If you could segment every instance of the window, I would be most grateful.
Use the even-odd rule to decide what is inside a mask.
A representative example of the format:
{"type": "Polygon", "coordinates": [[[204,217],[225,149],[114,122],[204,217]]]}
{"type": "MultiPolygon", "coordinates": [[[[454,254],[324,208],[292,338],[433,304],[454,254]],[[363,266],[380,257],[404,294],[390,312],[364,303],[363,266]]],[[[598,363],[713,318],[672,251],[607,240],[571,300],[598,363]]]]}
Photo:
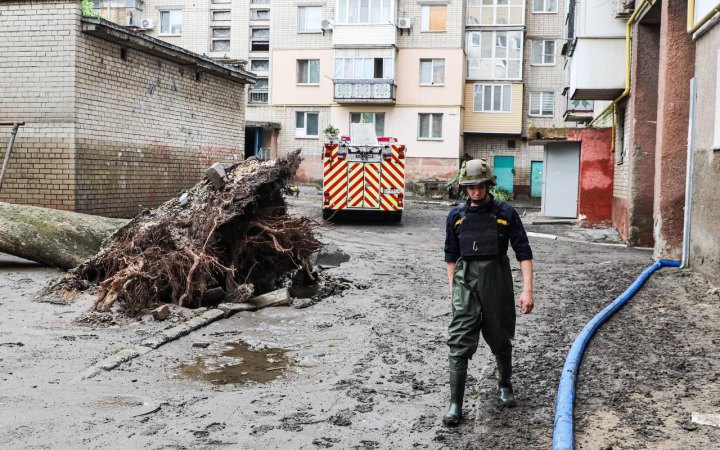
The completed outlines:
{"type": "Polygon", "coordinates": [[[474,89],[473,112],[511,112],[511,90],[512,86],[509,84],[491,84],[489,85],[475,84],[474,89]]]}
{"type": "Polygon", "coordinates": [[[444,83],[445,61],[444,59],[420,59],[420,85],[441,85],[444,83]]]}
{"type": "Polygon", "coordinates": [[[555,65],[555,42],[552,40],[539,40],[535,41],[532,41],[532,48],[531,65],[555,65]]]}
{"type": "Polygon", "coordinates": [[[230,50],[230,27],[213,27],[211,30],[211,51],[217,52],[230,50]]]}
{"type": "Polygon", "coordinates": [[[554,116],[554,92],[547,91],[545,92],[534,92],[530,93],[529,115],[534,116],[554,116]]]}
{"type": "Polygon", "coordinates": [[[211,3],[214,4],[227,4],[231,3],[232,0],[212,0],[211,3]]]}
{"type": "Polygon", "coordinates": [[[524,0],[468,0],[467,15],[467,25],[524,25],[524,0]]]}
{"type": "Polygon", "coordinates": [[[251,9],[251,13],[250,20],[255,21],[268,21],[270,18],[270,10],[268,9],[251,9]]]}
{"type": "Polygon", "coordinates": [[[438,6],[421,6],[421,32],[437,32],[446,31],[447,7],[446,5],[442,5],[438,6]]]}
{"type": "Polygon", "coordinates": [[[313,112],[302,112],[298,111],[296,114],[296,137],[317,137],[319,134],[319,128],[318,124],[319,120],[319,113],[313,112]]]}
{"type": "Polygon", "coordinates": [[[269,79],[266,77],[258,77],[255,84],[250,86],[250,94],[249,103],[268,103],[268,99],[269,79]]]}
{"type": "Polygon", "coordinates": [[[443,114],[433,113],[421,113],[417,116],[419,117],[418,126],[418,139],[442,139],[442,124],[443,114]]]}
{"type": "Polygon", "coordinates": [[[338,23],[345,24],[354,24],[358,23],[362,24],[375,23],[392,23],[392,0],[338,0],[338,6],[337,17],[338,23]]]}
{"type": "Polygon", "coordinates": [[[350,113],[350,123],[373,123],[375,126],[375,132],[377,137],[384,136],[385,113],[362,112],[364,113],[350,113]]]}
{"type": "Polygon", "coordinates": [[[222,10],[224,11],[212,11],[212,20],[215,21],[230,21],[231,19],[231,11],[227,10],[222,10]]]}
{"type": "Polygon", "coordinates": [[[265,52],[269,51],[269,28],[251,28],[250,34],[251,42],[250,51],[256,51],[265,52]]]}
{"type": "Polygon", "coordinates": [[[305,33],[310,33],[321,32],[322,11],[322,7],[318,6],[300,6],[298,9],[298,32],[305,33]]]}
{"type": "Polygon", "coordinates": [[[160,11],[160,34],[167,35],[178,35],[182,33],[182,10],[173,10],[171,11],[160,11]]]}
{"type": "Polygon", "coordinates": [[[339,79],[393,79],[393,63],[392,58],[336,58],[335,63],[335,74],[334,78],[339,79]]]}
{"type": "Polygon", "coordinates": [[[254,72],[267,72],[269,69],[269,59],[251,59],[250,62],[250,70],[254,72]]]}
{"type": "Polygon", "coordinates": [[[468,61],[468,78],[475,79],[521,79],[522,49],[522,31],[488,31],[486,32],[470,32],[470,45],[468,61]],[[475,50],[471,47],[480,47],[475,50]]]}
{"type": "Polygon", "coordinates": [[[557,13],[557,0],[533,0],[533,13],[557,13]]]}
{"type": "Polygon", "coordinates": [[[311,60],[297,60],[297,77],[296,79],[298,84],[319,84],[319,73],[320,61],[316,59],[311,60]]]}
{"type": "Polygon", "coordinates": [[[269,4],[270,2],[270,0],[251,0],[250,3],[253,4],[269,4]]]}

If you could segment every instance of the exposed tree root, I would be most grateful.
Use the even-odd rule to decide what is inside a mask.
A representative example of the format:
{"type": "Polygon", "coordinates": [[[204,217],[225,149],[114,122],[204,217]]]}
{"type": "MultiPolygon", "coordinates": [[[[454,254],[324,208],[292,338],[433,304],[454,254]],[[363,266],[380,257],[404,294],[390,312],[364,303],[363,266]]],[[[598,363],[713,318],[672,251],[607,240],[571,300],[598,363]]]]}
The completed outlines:
{"type": "Polygon", "coordinates": [[[100,252],[73,271],[73,278],[99,283],[100,291],[93,310],[106,311],[117,301],[131,310],[139,310],[158,303],[173,303],[189,307],[208,306],[203,298],[207,289],[222,288],[227,296],[237,301],[277,288],[282,280],[298,269],[311,274],[309,258],[322,247],[313,234],[315,224],[307,219],[287,216],[283,194],[284,187],[299,165],[301,160],[297,152],[284,158],[269,162],[249,161],[228,169],[228,181],[222,189],[216,190],[207,182],[200,182],[189,191],[189,202],[184,207],[174,198],[152,211],[145,211],[111,236],[100,252]]]}

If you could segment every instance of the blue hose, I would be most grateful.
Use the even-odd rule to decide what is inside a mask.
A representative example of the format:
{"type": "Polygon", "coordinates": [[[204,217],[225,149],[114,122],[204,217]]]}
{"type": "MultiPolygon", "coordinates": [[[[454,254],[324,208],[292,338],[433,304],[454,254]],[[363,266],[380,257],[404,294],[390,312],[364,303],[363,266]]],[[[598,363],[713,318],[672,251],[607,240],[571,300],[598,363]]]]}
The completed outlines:
{"type": "Polygon", "coordinates": [[[575,393],[575,382],[582,357],[587,344],[597,329],[635,295],[642,286],[656,270],[662,267],[680,267],[680,261],[659,260],[645,270],[622,295],[617,298],[590,321],[586,325],[575,340],[567,356],[562,372],[557,395],[554,424],[553,445],[553,450],[575,450],[573,413],[575,393]]]}

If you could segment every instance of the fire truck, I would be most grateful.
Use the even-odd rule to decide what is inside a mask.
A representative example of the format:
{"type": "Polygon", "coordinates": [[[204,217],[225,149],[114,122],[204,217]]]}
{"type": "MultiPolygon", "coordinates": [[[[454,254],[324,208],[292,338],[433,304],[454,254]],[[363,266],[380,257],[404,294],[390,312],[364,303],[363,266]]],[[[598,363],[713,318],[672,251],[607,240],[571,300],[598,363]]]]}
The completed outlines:
{"type": "Polygon", "coordinates": [[[323,219],[328,220],[341,211],[373,211],[386,216],[397,222],[401,222],[404,204],[405,168],[406,146],[397,143],[397,139],[390,137],[376,137],[373,124],[355,124],[351,124],[351,136],[340,136],[339,140],[331,140],[325,143],[322,155],[323,170],[323,219]]]}

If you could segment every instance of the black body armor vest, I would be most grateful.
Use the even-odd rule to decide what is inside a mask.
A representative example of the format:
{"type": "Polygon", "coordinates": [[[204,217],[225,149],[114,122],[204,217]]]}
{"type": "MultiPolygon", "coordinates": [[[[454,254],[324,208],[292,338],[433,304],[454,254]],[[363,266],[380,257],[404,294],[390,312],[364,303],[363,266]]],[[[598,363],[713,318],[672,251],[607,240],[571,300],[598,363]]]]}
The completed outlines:
{"type": "Polygon", "coordinates": [[[463,219],[459,235],[460,252],[462,257],[480,257],[489,259],[499,256],[498,227],[497,221],[498,217],[499,207],[496,202],[490,211],[479,211],[480,207],[473,206],[465,208],[461,212],[463,219]]]}

